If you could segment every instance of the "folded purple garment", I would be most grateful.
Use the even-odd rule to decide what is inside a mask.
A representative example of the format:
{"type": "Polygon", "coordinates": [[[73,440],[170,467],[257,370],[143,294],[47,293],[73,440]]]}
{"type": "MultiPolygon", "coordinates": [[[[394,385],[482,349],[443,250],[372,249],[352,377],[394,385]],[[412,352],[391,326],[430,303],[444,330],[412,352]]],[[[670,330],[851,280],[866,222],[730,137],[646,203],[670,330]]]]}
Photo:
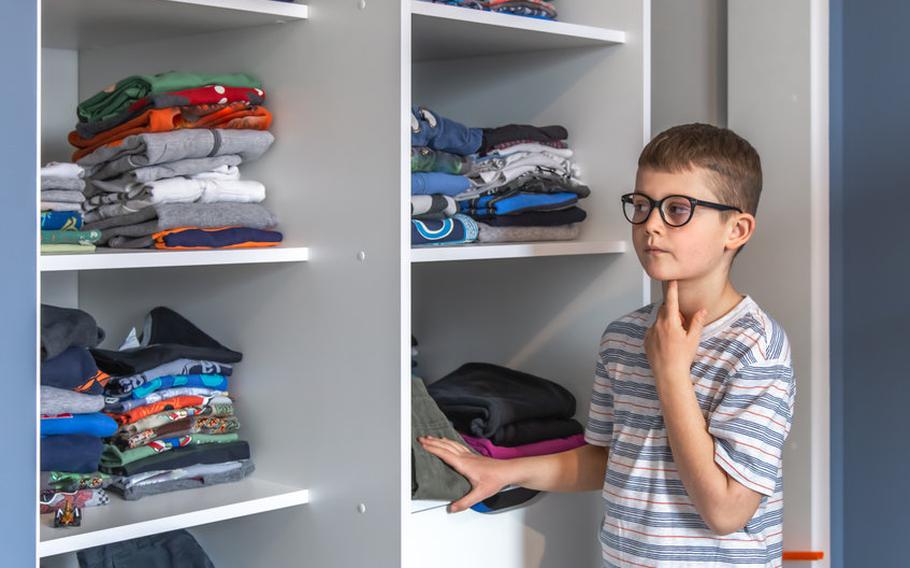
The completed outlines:
{"type": "Polygon", "coordinates": [[[577,448],[585,445],[584,435],[580,434],[568,437],[548,440],[512,447],[497,446],[487,439],[475,437],[465,434],[461,434],[466,443],[481,455],[498,459],[510,459],[559,453],[577,448]]]}

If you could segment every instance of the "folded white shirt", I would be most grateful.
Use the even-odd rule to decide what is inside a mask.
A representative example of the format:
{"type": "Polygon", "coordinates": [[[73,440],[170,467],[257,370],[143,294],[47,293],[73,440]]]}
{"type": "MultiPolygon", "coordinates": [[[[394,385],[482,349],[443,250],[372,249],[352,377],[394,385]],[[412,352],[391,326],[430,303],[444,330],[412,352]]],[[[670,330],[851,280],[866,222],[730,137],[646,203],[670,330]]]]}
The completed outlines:
{"type": "Polygon", "coordinates": [[[60,162],[50,162],[40,169],[40,177],[47,177],[76,178],[82,178],[84,174],[84,169],[80,166],[74,163],[60,162]]]}

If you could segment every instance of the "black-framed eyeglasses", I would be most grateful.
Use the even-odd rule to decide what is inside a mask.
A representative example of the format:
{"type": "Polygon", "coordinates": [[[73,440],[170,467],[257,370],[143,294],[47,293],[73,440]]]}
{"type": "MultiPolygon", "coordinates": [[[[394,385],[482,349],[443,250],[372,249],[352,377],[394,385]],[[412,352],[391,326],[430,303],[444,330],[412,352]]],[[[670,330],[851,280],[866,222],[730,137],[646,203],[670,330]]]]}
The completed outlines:
{"type": "Polygon", "coordinates": [[[629,193],[621,196],[624,215],[631,224],[644,224],[648,219],[655,206],[660,212],[661,217],[666,224],[673,227],[681,227],[690,221],[697,206],[702,206],[724,211],[731,210],[743,213],[741,209],[731,206],[697,199],[682,195],[670,195],[659,200],[655,200],[641,193],[629,193]]]}

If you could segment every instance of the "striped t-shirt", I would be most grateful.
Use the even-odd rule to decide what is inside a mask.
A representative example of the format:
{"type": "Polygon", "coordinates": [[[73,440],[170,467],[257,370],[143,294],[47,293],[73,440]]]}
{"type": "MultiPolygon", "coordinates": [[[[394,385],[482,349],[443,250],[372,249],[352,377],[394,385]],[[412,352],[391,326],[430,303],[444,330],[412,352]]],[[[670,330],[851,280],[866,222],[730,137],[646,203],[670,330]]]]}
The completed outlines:
{"type": "Polygon", "coordinates": [[[698,514],[680,478],[673,458],[652,373],[644,347],[644,333],[655,321],[660,303],[648,305],[611,323],[602,338],[585,438],[589,444],[610,447],[603,491],[606,509],[600,534],[604,563],[606,567],[698,566],[778,567],[782,565],[782,449],[791,425],[795,391],[789,342],[783,328],[746,295],[732,310],[704,327],[691,372],[696,396],[714,441],[714,461],[733,479],[762,495],[758,510],[742,530],[722,537],[712,532],[698,514]]]}

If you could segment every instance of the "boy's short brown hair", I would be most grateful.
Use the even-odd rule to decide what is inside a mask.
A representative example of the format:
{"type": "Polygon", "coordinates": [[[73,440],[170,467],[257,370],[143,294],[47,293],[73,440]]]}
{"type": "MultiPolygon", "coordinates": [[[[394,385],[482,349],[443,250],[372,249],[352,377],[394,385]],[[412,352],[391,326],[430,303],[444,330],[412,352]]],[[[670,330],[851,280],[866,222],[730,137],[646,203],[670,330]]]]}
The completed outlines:
{"type": "Polygon", "coordinates": [[[638,164],[639,168],[647,168],[658,171],[671,173],[701,168],[711,172],[718,201],[724,204],[734,206],[755,216],[758,207],[762,186],[762,175],[760,157],[751,144],[731,130],[700,123],[692,123],[673,127],[655,136],[642,151],[638,164]]]}

